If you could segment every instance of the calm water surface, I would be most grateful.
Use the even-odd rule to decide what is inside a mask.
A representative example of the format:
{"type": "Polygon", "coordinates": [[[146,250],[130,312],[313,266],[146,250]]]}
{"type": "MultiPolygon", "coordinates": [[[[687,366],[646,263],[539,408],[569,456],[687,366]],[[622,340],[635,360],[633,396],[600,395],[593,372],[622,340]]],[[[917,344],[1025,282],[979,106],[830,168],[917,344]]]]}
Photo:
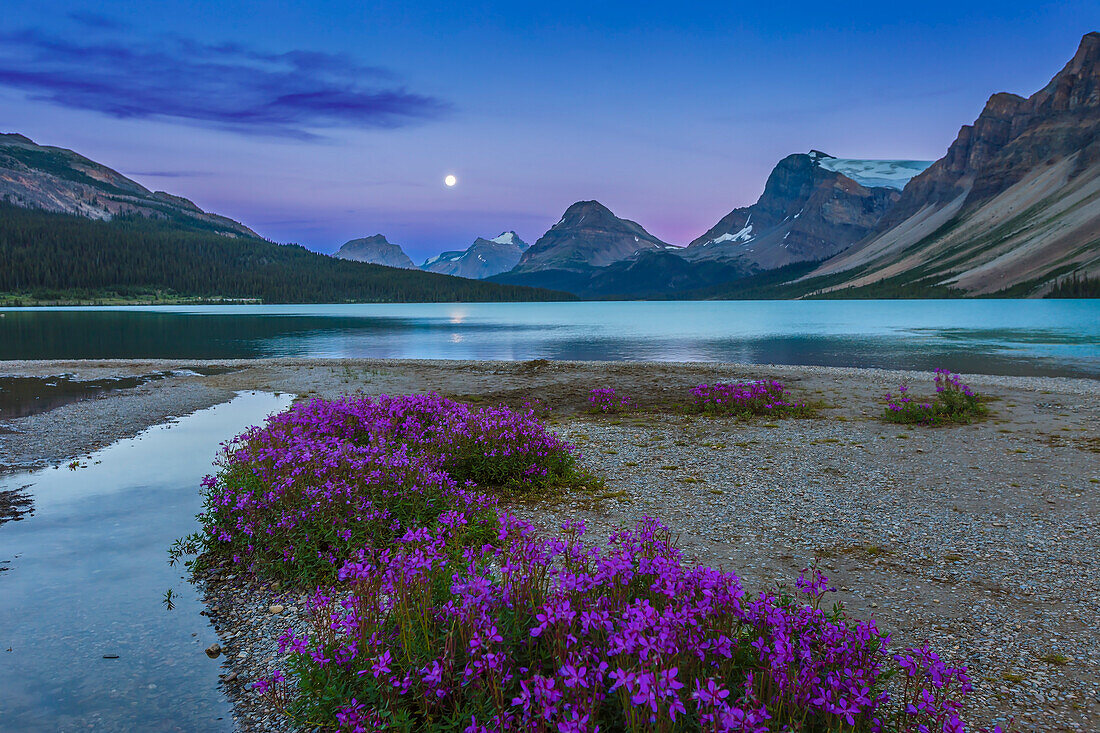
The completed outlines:
{"type": "Polygon", "coordinates": [[[79,470],[53,469],[2,477],[0,490],[27,487],[34,500],[34,515],[0,526],[0,704],[0,730],[27,731],[101,730],[106,731],[231,731],[231,707],[218,688],[219,661],[210,660],[202,651],[216,640],[194,588],[180,578],[181,570],[167,566],[167,550],[174,539],[197,530],[195,515],[201,508],[199,481],[208,472],[220,442],[290,404],[290,397],[252,392],[98,451],[79,470]],[[166,610],[161,599],[169,587],[178,595],[173,611],[166,610]]]}
{"type": "Polygon", "coordinates": [[[1100,376],[1100,300],[953,300],[949,301],[816,301],[614,302],[491,304],[420,304],[0,309],[0,359],[71,358],[228,358],[273,357],[356,358],[368,357],[515,360],[538,359],[716,361],[896,368],[948,367],[963,372],[1100,376]]]}

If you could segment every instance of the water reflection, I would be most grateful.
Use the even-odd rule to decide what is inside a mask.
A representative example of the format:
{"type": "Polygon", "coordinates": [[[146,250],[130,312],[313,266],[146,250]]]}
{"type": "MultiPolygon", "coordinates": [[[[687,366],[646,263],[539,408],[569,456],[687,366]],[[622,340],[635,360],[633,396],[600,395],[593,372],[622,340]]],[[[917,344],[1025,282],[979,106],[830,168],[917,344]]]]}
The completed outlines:
{"type": "Polygon", "coordinates": [[[0,419],[12,419],[45,412],[67,404],[89,398],[112,391],[131,388],[171,376],[187,375],[202,376],[224,373],[229,369],[196,366],[185,369],[155,372],[149,374],[88,380],[80,380],[69,374],[36,377],[0,376],[0,419]]]}
{"type": "Polygon", "coordinates": [[[246,358],[255,357],[521,359],[724,361],[896,368],[946,367],[968,372],[1100,376],[1100,300],[954,300],[950,301],[808,301],[411,304],[275,306],[138,307],[111,309],[8,309],[0,324],[0,359],[45,358],[246,358]]]}
{"type": "Polygon", "coordinates": [[[194,591],[166,561],[170,542],[197,529],[194,517],[201,507],[197,484],[208,468],[220,443],[289,403],[290,397],[251,393],[120,442],[93,455],[80,470],[54,469],[4,477],[0,491],[30,483],[36,514],[0,527],[0,560],[9,571],[0,573],[0,651],[0,675],[0,726],[7,730],[102,730],[215,731],[232,729],[229,704],[217,688],[218,663],[201,652],[214,638],[194,591]],[[173,612],[166,611],[160,601],[170,586],[178,593],[173,612]]]}

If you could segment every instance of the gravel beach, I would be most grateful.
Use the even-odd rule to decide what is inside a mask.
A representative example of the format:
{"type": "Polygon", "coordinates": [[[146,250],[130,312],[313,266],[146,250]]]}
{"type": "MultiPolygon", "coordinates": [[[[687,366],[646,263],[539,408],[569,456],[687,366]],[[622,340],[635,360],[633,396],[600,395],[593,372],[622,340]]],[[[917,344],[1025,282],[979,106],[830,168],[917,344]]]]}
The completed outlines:
{"type": "MultiPolygon", "coordinates": [[[[2,362],[0,374],[26,376],[68,373],[83,378],[141,374],[196,365],[234,369],[214,376],[180,375],[0,423],[0,463],[9,469],[63,463],[168,418],[224,401],[240,390],[267,390],[306,396],[434,391],[475,402],[518,404],[537,397],[553,408],[551,423],[583,451],[585,465],[607,480],[599,502],[588,494],[514,508],[536,523],[553,528],[568,518],[583,518],[594,541],[601,541],[615,527],[649,514],[671,526],[692,558],[737,572],[750,591],[793,580],[816,557],[853,616],[874,616],[900,647],[928,641],[945,656],[969,665],[975,686],[966,716],[979,726],[1012,721],[1022,730],[1098,730],[1100,723],[1100,382],[1092,380],[965,375],[967,382],[992,400],[990,418],[975,425],[932,429],[882,423],[880,395],[907,380],[917,392],[931,392],[931,374],[817,367],[625,363],[252,360],[207,362],[2,362]],[[788,384],[797,396],[823,405],[816,418],[744,422],[679,414],[673,408],[696,383],[773,377],[788,384]],[[593,416],[585,411],[587,392],[594,387],[613,387],[638,402],[638,413],[620,416],[593,416]]],[[[279,666],[275,637],[286,627],[303,625],[300,595],[216,571],[203,578],[210,613],[225,653],[226,690],[234,701],[241,730],[289,730],[247,690],[247,683],[279,666]]]]}

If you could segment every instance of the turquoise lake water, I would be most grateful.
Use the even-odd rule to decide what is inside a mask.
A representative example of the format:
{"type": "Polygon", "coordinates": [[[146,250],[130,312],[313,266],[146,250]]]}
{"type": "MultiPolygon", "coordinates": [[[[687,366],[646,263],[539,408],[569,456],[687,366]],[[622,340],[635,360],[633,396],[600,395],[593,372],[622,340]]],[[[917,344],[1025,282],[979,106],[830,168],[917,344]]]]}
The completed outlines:
{"type": "Polygon", "coordinates": [[[761,301],[311,305],[301,306],[208,306],[0,309],[0,359],[73,358],[247,358],[251,357],[390,358],[521,360],[525,359],[711,361],[928,369],[939,366],[972,373],[1100,376],[1100,300],[923,300],[919,301],[761,301]]]}

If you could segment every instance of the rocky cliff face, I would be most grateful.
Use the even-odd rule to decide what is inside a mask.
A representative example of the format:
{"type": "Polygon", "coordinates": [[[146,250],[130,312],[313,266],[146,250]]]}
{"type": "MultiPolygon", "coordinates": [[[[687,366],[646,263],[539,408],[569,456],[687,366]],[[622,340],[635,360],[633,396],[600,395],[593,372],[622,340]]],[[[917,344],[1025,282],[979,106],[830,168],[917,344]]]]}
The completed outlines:
{"type": "Polygon", "coordinates": [[[698,260],[712,259],[738,264],[744,272],[772,269],[796,262],[820,260],[842,251],[867,235],[900,197],[899,187],[930,164],[920,161],[873,161],[839,160],[816,150],[806,154],[793,154],[780,161],[769,176],[763,193],[755,204],[734,210],[704,234],[689,244],[684,256],[698,260]],[[884,185],[863,185],[857,179],[884,185]]]}
{"type": "Polygon", "coordinates": [[[388,242],[385,236],[380,233],[373,236],[351,240],[342,245],[335,254],[336,258],[406,269],[417,269],[415,265],[400,246],[388,242]]]}
{"type": "Polygon", "coordinates": [[[259,237],[250,228],[228,218],[205,212],[189,200],[163,192],[153,192],[119,173],[66,149],[39,145],[24,136],[16,134],[0,134],[0,199],[20,206],[83,216],[95,219],[108,220],[121,215],[136,215],[165,220],[184,227],[210,231],[229,236],[259,237]]]}
{"type": "Polygon", "coordinates": [[[525,251],[514,272],[527,273],[552,270],[581,271],[602,267],[628,258],[640,252],[664,250],[672,247],[650,234],[637,223],[618,217],[597,201],[583,201],[571,205],[557,223],[525,251]]]}
{"type": "Polygon", "coordinates": [[[477,238],[470,247],[462,251],[448,251],[429,259],[420,267],[424,270],[473,279],[482,279],[512,270],[518,263],[523,253],[529,246],[512,231],[508,231],[491,239],[477,238]]]}
{"type": "Polygon", "coordinates": [[[993,94],[974,124],[963,126],[945,156],[908,184],[897,204],[862,243],[827,262],[810,277],[850,275],[828,285],[827,289],[866,285],[885,279],[951,287],[981,295],[1014,287],[1039,295],[1055,277],[1075,269],[1096,273],[1100,264],[1100,32],[1086,34],[1071,61],[1042,89],[1027,98],[1008,93],[993,94]]]}

